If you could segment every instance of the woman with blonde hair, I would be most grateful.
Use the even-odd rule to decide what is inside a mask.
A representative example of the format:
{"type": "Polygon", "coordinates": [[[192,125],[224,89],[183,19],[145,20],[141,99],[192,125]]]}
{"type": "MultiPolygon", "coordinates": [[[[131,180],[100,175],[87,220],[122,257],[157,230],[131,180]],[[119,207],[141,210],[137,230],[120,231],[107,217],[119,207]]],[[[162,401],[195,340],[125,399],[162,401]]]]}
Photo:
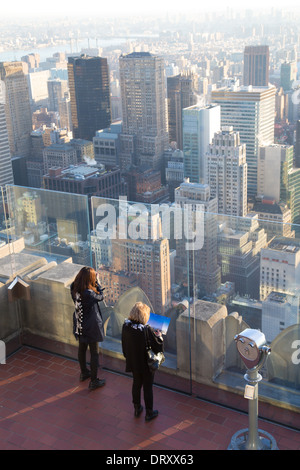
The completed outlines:
{"type": "Polygon", "coordinates": [[[105,385],[105,380],[97,378],[98,370],[99,348],[99,342],[104,341],[104,332],[103,321],[101,312],[99,302],[103,300],[103,290],[98,281],[96,271],[90,267],[83,267],[78,273],[74,281],[71,285],[71,295],[75,305],[75,309],[73,317],[73,331],[75,338],[79,341],[78,358],[81,372],[80,377],[80,382],[90,378],[89,389],[94,390],[105,385]],[[88,346],[90,351],[90,366],[91,370],[88,369],[86,363],[86,354],[88,346]]]}
{"type": "Polygon", "coordinates": [[[150,371],[147,362],[145,329],[147,329],[149,339],[152,350],[156,353],[163,351],[163,340],[160,333],[147,325],[150,315],[150,307],[141,302],[137,302],[133,307],[128,317],[123,324],[122,333],[122,344],[123,354],[126,360],[126,372],[132,372],[133,376],[132,393],[132,401],[134,405],[134,414],[137,418],[142,413],[143,407],[141,404],[141,390],[143,386],[144,399],[146,411],[145,420],[150,421],[158,415],[158,411],[153,409],[153,385],[154,373],[150,371]]]}

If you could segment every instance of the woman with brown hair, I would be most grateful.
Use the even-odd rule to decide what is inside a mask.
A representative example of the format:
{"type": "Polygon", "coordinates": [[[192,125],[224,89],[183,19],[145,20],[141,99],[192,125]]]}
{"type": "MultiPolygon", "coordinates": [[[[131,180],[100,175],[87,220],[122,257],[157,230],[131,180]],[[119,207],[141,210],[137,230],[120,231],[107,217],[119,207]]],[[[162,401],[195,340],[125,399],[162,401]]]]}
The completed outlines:
{"type": "Polygon", "coordinates": [[[143,386],[144,399],[146,410],[145,420],[149,421],[158,415],[158,411],[153,409],[153,385],[154,373],[150,371],[147,362],[145,330],[147,328],[148,336],[150,341],[151,349],[156,353],[163,351],[163,340],[160,333],[155,331],[148,325],[146,325],[149,320],[150,314],[150,308],[141,302],[137,302],[132,309],[128,317],[123,324],[122,333],[122,344],[123,354],[126,360],[126,372],[132,372],[133,376],[132,393],[132,401],[134,405],[134,416],[139,417],[143,410],[141,403],[141,389],[143,386]]]}
{"type": "Polygon", "coordinates": [[[93,390],[105,385],[105,380],[97,377],[98,370],[99,348],[99,342],[104,341],[104,331],[102,315],[100,309],[99,302],[103,300],[103,290],[98,282],[96,271],[92,268],[88,267],[83,267],[78,273],[74,281],[71,285],[71,295],[75,305],[75,309],[73,317],[73,331],[75,338],[79,341],[78,358],[81,372],[80,377],[80,382],[90,378],[89,389],[93,390]],[[86,363],[86,354],[88,346],[90,351],[90,364],[91,370],[88,369],[86,363]]]}

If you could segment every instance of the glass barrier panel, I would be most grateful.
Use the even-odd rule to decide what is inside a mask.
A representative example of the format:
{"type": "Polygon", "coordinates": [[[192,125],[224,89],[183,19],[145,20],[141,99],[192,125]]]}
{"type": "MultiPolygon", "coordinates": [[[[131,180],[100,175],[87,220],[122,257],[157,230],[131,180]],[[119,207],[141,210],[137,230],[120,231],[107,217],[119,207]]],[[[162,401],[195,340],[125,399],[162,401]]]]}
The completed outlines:
{"type": "Polygon", "coordinates": [[[7,201],[9,216],[8,222],[10,233],[16,238],[23,239],[25,251],[41,253],[49,260],[54,260],[59,263],[71,257],[73,263],[91,265],[91,255],[89,241],[89,224],[88,201],[87,196],[19,186],[7,186],[7,201]]]}
{"type": "Polygon", "coordinates": [[[106,321],[106,336],[102,349],[110,352],[105,358],[106,366],[125,372],[125,363],[122,353],[121,338],[122,326],[136,301],[141,301],[149,305],[151,312],[170,319],[167,332],[164,336],[165,362],[155,376],[156,383],[190,393],[191,388],[190,363],[190,319],[188,305],[189,291],[190,287],[187,281],[187,258],[184,248],[175,265],[176,240],[183,231],[182,209],[158,204],[153,205],[130,202],[125,198],[115,200],[92,197],[91,202],[92,221],[91,246],[95,268],[98,272],[101,283],[104,288],[105,304],[103,311],[106,321]],[[178,343],[180,337],[180,350],[186,352],[178,357],[178,343]],[[177,284],[175,276],[175,270],[179,272],[177,284]],[[181,321],[178,320],[185,311],[181,321]]]}

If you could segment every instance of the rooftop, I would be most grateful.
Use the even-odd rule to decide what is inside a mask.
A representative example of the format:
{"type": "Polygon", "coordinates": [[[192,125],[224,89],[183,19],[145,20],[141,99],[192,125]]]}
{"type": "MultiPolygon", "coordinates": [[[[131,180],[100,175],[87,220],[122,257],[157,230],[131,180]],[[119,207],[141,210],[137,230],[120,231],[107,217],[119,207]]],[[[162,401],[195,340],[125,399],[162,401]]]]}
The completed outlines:
{"type": "MultiPolygon", "coordinates": [[[[248,426],[248,418],[247,414],[191,396],[154,386],[154,403],[160,414],[154,421],[146,423],[142,414],[139,418],[134,418],[131,400],[131,391],[132,379],[124,375],[111,372],[104,367],[99,376],[106,378],[106,387],[89,393],[86,382],[79,382],[78,366],[77,361],[24,346],[19,351],[7,358],[6,365],[0,365],[0,450],[132,450],[170,451],[177,450],[226,450],[234,433],[248,426]]],[[[259,419],[259,427],[273,436],[280,450],[300,450],[300,432],[265,420],[259,419]]]]}

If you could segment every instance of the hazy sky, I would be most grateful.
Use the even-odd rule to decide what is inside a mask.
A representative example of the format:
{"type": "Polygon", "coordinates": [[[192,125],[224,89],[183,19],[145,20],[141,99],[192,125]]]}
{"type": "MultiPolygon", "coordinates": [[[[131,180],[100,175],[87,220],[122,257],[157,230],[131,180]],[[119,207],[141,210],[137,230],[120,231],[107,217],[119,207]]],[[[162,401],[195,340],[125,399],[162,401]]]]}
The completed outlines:
{"type": "Polygon", "coordinates": [[[299,9],[299,0],[288,0],[284,2],[281,0],[253,0],[245,2],[245,0],[210,0],[206,1],[196,0],[152,0],[148,1],[142,0],[76,0],[52,0],[45,2],[38,2],[35,0],[14,0],[16,1],[3,0],[1,7],[1,16],[41,16],[44,14],[55,14],[55,16],[72,12],[83,15],[99,16],[101,14],[126,14],[130,15],[135,14],[147,14],[154,12],[190,12],[196,9],[197,11],[210,10],[223,10],[227,8],[273,8],[286,8],[289,6],[299,9]]]}

